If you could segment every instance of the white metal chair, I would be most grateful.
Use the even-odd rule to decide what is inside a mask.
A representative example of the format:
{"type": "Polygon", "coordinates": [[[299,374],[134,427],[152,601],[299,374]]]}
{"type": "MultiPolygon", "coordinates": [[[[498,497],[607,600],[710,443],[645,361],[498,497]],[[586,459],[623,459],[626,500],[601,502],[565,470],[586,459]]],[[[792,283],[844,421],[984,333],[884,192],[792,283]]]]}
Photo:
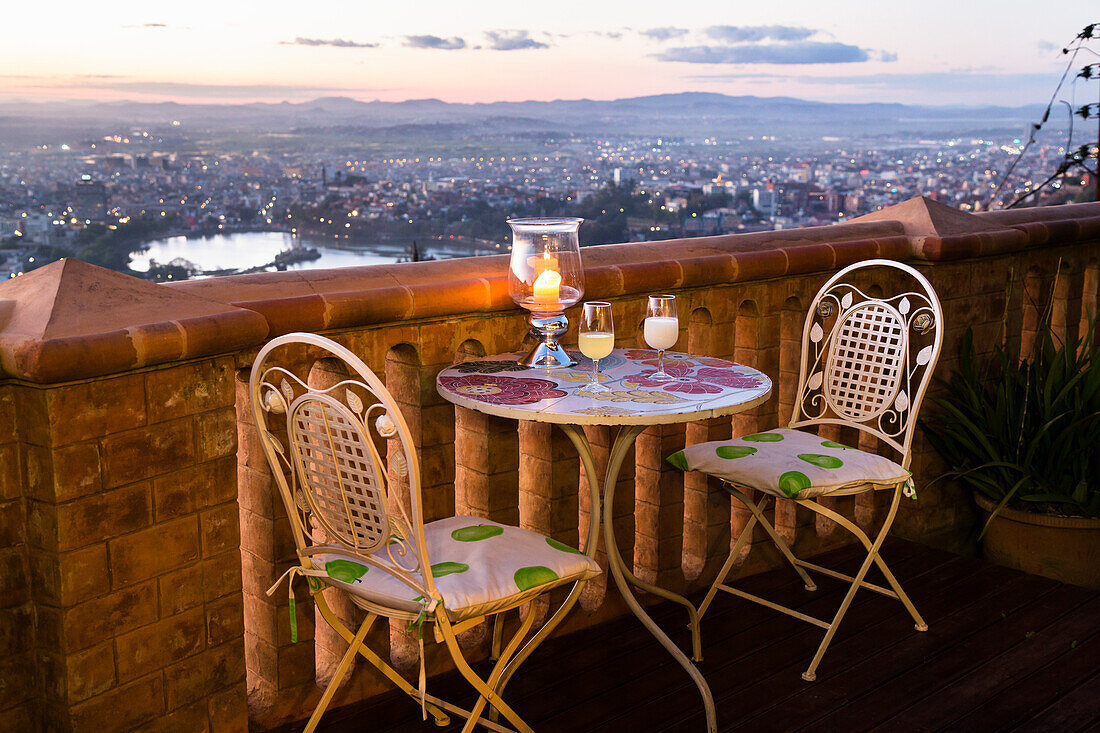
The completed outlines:
{"type": "Polygon", "coordinates": [[[812,302],[804,325],[798,390],[790,426],[728,441],[715,441],[692,446],[668,458],[683,470],[698,470],[720,478],[733,497],[743,503],[752,514],[697,612],[701,618],[720,589],[826,629],[825,636],[802,678],[813,682],[818,666],[857,590],[861,587],[900,600],[913,619],[917,631],[928,630],[925,623],[878,553],[896,515],[902,493],[911,496],[910,449],[918,411],[941,350],[944,317],[937,297],[928,281],[913,268],[888,260],[870,260],[844,268],[823,286],[812,302]],[[817,589],[806,569],[850,582],[850,587],[832,621],[824,621],[729,586],[726,579],[759,522],[810,591],[817,589]],[[786,498],[831,520],[855,535],[868,553],[854,578],[797,558],[763,513],[772,497],[786,498]],[[854,522],[818,502],[816,498],[856,494],[869,490],[893,490],[893,498],[885,519],[874,541],[854,522]],[[871,297],[846,280],[868,268],[894,268],[915,281],[915,288],[887,297],[871,297]],[[823,425],[850,427],[870,434],[897,452],[900,462],[852,448],[800,429],[823,425]],[[890,587],[886,588],[864,580],[872,564],[877,565],[890,587]],[[754,490],[764,495],[759,504],[753,501],[754,490]]]}
{"type": "MultiPolygon", "coordinates": [[[[304,575],[322,617],[350,644],[304,730],[313,731],[358,653],[431,714],[437,726],[449,724],[448,711],[466,718],[465,732],[479,724],[496,731],[510,730],[496,722],[498,712],[518,731],[532,730],[500,696],[517,666],[547,637],[576,601],[586,580],[601,572],[593,557],[538,533],[473,517],[452,517],[425,524],[422,513],[420,468],[407,424],[388,390],[359,358],[330,339],[297,332],[274,339],[258,353],[251,372],[250,393],[255,422],[289,517],[300,565],[290,568],[267,593],[273,593],[286,576],[304,575]],[[378,616],[405,621],[420,632],[421,662],[418,690],[364,643],[367,633],[378,616]],[[471,711],[426,694],[423,646],[424,624],[449,651],[458,669],[480,695],[471,711]],[[574,583],[565,601],[521,649],[538,613],[529,612],[502,651],[502,616],[550,590],[567,583],[574,583]],[[480,678],[466,661],[455,635],[489,617],[494,617],[493,658],[497,661],[487,679],[480,678]],[[334,614],[321,591],[327,587],[339,589],[368,614],[354,633],[334,614]],[[310,385],[308,371],[318,358],[337,359],[344,368],[337,383],[324,389],[310,385]]],[[[585,547],[595,553],[595,535],[591,532],[585,547]]],[[[295,614],[291,587],[292,636],[295,614]]]]}

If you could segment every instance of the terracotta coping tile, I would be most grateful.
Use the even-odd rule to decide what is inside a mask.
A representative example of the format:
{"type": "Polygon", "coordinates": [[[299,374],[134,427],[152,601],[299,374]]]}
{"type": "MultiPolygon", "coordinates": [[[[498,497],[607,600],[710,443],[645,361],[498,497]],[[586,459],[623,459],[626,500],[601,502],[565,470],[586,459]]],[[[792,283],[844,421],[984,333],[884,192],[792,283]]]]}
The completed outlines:
{"type": "MultiPolygon", "coordinates": [[[[0,317],[0,366],[8,375],[36,382],[54,382],[93,377],[161,363],[252,349],[271,336],[298,330],[313,331],[423,318],[517,309],[508,297],[508,254],[461,259],[295,272],[263,273],[157,285],[72,260],[52,264],[0,286],[0,317]],[[95,293],[111,294],[100,301],[95,293]]],[[[584,247],[586,299],[631,296],[667,289],[776,278],[797,273],[828,271],[868,258],[941,261],[1000,254],[1051,244],[1100,238],[1100,203],[968,214],[920,197],[847,223],[782,231],[584,247]]]]}

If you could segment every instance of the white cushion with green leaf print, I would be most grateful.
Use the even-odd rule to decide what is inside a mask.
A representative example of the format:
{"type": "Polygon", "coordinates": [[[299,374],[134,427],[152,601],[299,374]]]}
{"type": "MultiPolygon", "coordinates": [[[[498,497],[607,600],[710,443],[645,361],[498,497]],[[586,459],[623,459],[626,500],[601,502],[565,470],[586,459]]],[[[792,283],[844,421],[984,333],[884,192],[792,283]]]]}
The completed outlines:
{"type": "Polygon", "coordinates": [[[802,431],[781,428],[727,441],[714,441],[695,445],[667,457],[669,462],[686,471],[698,471],[715,476],[735,485],[756,489],[779,497],[805,499],[825,494],[844,494],[857,493],[873,487],[894,487],[908,480],[911,474],[898,464],[884,457],[866,452],[802,431]]]}
{"type": "MultiPolygon", "coordinates": [[[[535,532],[475,517],[459,516],[425,524],[425,537],[435,585],[452,620],[488,614],[559,585],[593,577],[601,572],[598,563],[574,548],[535,532]]],[[[331,582],[376,603],[412,612],[420,609],[419,592],[384,570],[343,555],[327,554],[314,557],[314,565],[325,570],[331,582]]],[[[390,562],[384,551],[375,554],[383,562],[390,562]]]]}

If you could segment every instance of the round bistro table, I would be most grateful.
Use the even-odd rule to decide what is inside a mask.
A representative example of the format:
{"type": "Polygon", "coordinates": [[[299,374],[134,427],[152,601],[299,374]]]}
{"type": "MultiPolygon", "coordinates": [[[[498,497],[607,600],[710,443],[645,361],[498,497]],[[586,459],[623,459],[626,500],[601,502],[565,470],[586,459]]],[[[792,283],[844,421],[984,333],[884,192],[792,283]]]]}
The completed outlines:
{"type": "Polygon", "coordinates": [[[567,435],[576,448],[595,496],[602,486],[603,503],[602,520],[610,574],[632,612],[690,675],[703,697],[709,732],[718,730],[711,691],[700,671],[644,610],[631,591],[627,583],[684,606],[689,613],[694,660],[701,660],[698,616],[693,605],[682,596],[637,578],[623,562],[616,542],[612,517],[613,495],[623,459],[637,438],[648,426],[688,422],[735,414],[765,402],[773,387],[768,376],[752,368],[722,359],[666,351],[665,371],[675,379],[663,382],[650,378],[657,366],[657,352],[645,349],[617,349],[600,361],[600,381],[607,391],[589,391],[593,362],[575,352],[576,367],[552,369],[528,368],[515,363],[521,353],[498,355],[465,361],[439,373],[436,388],[444,400],[492,416],[556,424],[567,435]],[[603,482],[599,480],[592,449],[583,430],[583,426],[618,426],[603,482]]]}

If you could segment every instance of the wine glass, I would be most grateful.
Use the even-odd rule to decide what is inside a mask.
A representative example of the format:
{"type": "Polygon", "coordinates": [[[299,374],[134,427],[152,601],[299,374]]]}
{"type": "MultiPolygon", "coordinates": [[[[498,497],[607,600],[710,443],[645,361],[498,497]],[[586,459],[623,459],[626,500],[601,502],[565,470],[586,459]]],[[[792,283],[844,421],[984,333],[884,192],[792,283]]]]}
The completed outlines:
{"type": "Polygon", "coordinates": [[[650,380],[667,381],[675,378],[665,372],[663,366],[664,351],[674,345],[678,338],[679,325],[677,313],[677,305],[675,296],[661,294],[648,296],[647,315],[644,322],[644,339],[650,347],[658,350],[658,363],[657,370],[652,374],[647,376],[650,380]]]}
{"type": "Polygon", "coordinates": [[[583,387],[589,392],[608,392],[610,388],[599,383],[599,360],[610,355],[614,347],[614,331],[611,305],[607,302],[592,301],[584,303],[578,338],[578,346],[583,355],[593,360],[592,381],[583,387]]]}

